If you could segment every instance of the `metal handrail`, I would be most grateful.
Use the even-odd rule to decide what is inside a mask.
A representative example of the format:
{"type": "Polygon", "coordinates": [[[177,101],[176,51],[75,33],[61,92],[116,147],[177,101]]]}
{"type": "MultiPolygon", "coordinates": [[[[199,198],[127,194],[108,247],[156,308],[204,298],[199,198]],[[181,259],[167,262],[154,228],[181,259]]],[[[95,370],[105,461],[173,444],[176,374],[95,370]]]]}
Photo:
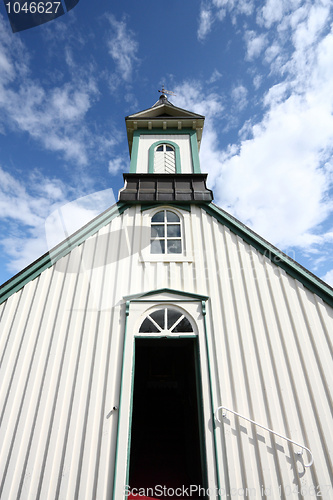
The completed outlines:
{"type": "Polygon", "coordinates": [[[216,409],[214,416],[216,420],[221,423],[221,421],[218,416],[218,411],[223,410],[222,416],[225,418],[227,412],[230,412],[256,425],[257,426],[262,428],[269,432],[274,434],[303,449],[302,450],[302,451],[297,452],[298,456],[303,454],[303,450],[306,450],[309,454],[311,458],[310,462],[306,464],[304,463],[303,462],[304,467],[310,467],[313,463],[313,456],[311,452],[307,447],[296,442],[276,432],[271,429],[256,422],[251,419],[244,416],[240,414],[235,411],[228,408],[224,406],[221,406],[216,409]]]}

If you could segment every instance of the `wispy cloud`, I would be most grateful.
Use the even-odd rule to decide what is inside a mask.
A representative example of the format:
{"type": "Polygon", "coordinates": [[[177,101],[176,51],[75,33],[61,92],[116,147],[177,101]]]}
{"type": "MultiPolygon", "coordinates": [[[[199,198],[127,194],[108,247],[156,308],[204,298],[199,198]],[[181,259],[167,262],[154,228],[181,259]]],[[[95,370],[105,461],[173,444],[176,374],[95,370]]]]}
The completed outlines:
{"type": "MultiPolygon", "coordinates": [[[[92,60],[85,60],[81,65],[78,52],[71,49],[77,41],[82,48],[84,41],[70,34],[71,29],[60,22],[56,25],[64,56],[53,73],[50,67],[33,77],[34,53],[29,54],[20,38],[13,35],[0,15],[0,129],[3,134],[27,135],[40,149],[53,152],[67,163],[62,173],[69,165],[80,172],[78,186],[69,188],[57,177],[47,177],[41,170],[33,169],[30,164],[21,181],[5,168],[0,168],[0,224],[2,232],[0,244],[8,259],[8,272],[17,272],[49,249],[45,234],[45,218],[71,200],[75,199],[95,188],[96,182],[87,168],[91,161],[104,163],[106,170],[110,159],[109,172],[113,173],[124,165],[117,156],[112,162],[115,147],[121,139],[119,131],[112,128],[112,123],[97,124],[93,117],[94,107],[100,97],[101,80],[92,60]]],[[[122,48],[128,56],[127,65],[118,59],[119,66],[128,78],[136,49],[125,32],[126,25],[112,20],[118,49],[122,48]]],[[[107,201],[100,203],[95,199],[93,211],[71,204],[69,220],[76,220],[82,225],[114,202],[114,196],[107,196],[107,201]]],[[[59,55],[46,29],[44,35],[53,59],[59,55]]],[[[57,234],[52,234],[50,241],[57,242],[57,234]]]]}
{"type": "Polygon", "coordinates": [[[28,183],[22,182],[0,167],[0,206],[1,220],[3,224],[10,222],[7,226],[7,231],[0,241],[1,246],[10,259],[9,272],[15,272],[24,267],[47,250],[45,238],[44,217],[59,205],[64,203],[69,193],[65,185],[58,179],[50,179],[42,176],[40,172],[35,171],[30,175],[28,183]]]}
{"type": "MultiPolygon", "coordinates": [[[[248,60],[249,68],[258,82],[261,78],[260,69],[250,62],[259,54],[264,54],[266,63],[274,76],[275,82],[266,92],[262,100],[262,119],[247,121],[242,129],[239,142],[222,148],[215,115],[212,109],[221,109],[221,98],[215,97],[212,107],[212,96],[204,91],[197,93],[198,83],[183,83],[177,90],[180,99],[186,100],[186,96],[192,96],[193,102],[186,102],[188,109],[200,109],[206,116],[206,134],[202,143],[201,160],[203,170],[209,171],[217,202],[272,242],[285,249],[295,247],[314,252],[316,246],[331,243],[331,229],[328,222],[333,210],[330,194],[333,187],[332,171],[333,157],[333,35],[330,3],[326,1],[303,1],[291,2],[269,0],[255,12],[259,31],[244,34],[244,60],[248,60]],[[193,85],[193,92],[189,91],[188,85],[193,85]]],[[[205,4],[207,9],[229,9],[236,16],[236,3],[216,0],[205,4]]],[[[246,98],[246,90],[241,84],[232,90],[233,98],[246,98]]]]}
{"type": "MultiPolygon", "coordinates": [[[[10,130],[27,134],[43,148],[50,151],[58,153],[67,161],[82,166],[87,165],[91,156],[103,150],[104,154],[109,154],[115,141],[110,138],[104,131],[90,130],[85,119],[99,97],[98,81],[95,76],[94,69],[89,64],[72,74],[66,79],[63,74],[57,78],[62,84],[52,84],[52,81],[46,83],[32,77],[30,69],[30,61],[23,44],[19,38],[13,37],[4,21],[0,15],[0,109],[1,113],[0,124],[4,134],[10,130]]],[[[73,59],[68,62],[73,67],[73,59]]]]}
{"type": "Polygon", "coordinates": [[[323,280],[329,284],[329,285],[333,287],[333,270],[331,270],[325,274],[322,278],[323,280]]]}
{"type": "Polygon", "coordinates": [[[197,33],[198,37],[199,40],[203,40],[206,36],[211,30],[214,20],[211,9],[209,8],[204,4],[203,3],[200,10],[199,19],[199,25],[197,33]]]}
{"type": "Polygon", "coordinates": [[[206,0],[201,3],[199,16],[199,20],[197,34],[199,40],[203,41],[210,32],[213,26],[216,21],[221,21],[224,19],[227,12],[231,15],[232,22],[236,23],[237,16],[241,14],[247,16],[253,13],[255,4],[254,0],[206,0]]]}
{"type": "Polygon", "coordinates": [[[128,158],[123,155],[119,155],[121,156],[116,156],[112,158],[109,162],[108,167],[109,172],[113,175],[115,175],[122,171],[129,171],[129,165],[128,158]]]}
{"type": "Polygon", "coordinates": [[[137,56],[138,50],[138,44],[136,40],[133,31],[129,29],[125,21],[125,20],[118,21],[112,14],[107,17],[110,25],[110,30],[107,44],[109,52],[116,66],[117,75],[126,82],[130,82],[135,65],[140,61],[137,56]]]}
{"type": "Polygon", "coordinates": [[[223,75],[216,69],[215,69],[212,74],[207,83],[212,84],[216,82],[221,79],[223,75]]]}
{"type": "Polygon", "coordinates": [[[3,87],[0,91],[0,103],[5,119],[10,127],[27,133],[49,150],[63,154],[66,160],[73,161],[84,166],[88,160],[89,131],[82,125],[82,121],[90,107],[96,91],[93,81],[87,84],[83,82],[77,84],[71,83],[51,89],[45,89],[37,82],[31,79],[25,79],[25,81],[19,84],[17,89],[3,87]]]}
{"type": "Polygon", "coordinates": [[[0,239],[0,244],[3,250],[9,258],[8,271],[14,273],[25,267],[41,255],[74,232],[115,202],[115,197],[113,191],[109,189],[86,196],[82,198],[80,189],[69,188],[60,179],[45,177],[39,170],[34,170],[24,182],[17,179],[7,171],[0,167],[0,207],[1,219],[0,224],[5,225],[7,229],[0,239]]]}
{"type": "Polygon", "coordinates": [[[267,43],[266,35],[262,34],[258,35],[255,31],[251,30],[247,30],[245,33],[245,37],[247,46],[247,53],[246,55],[247,59],[251,60],[259,56],[263,50],[267,43]]]}
{"type": "Polygon", "coordinates": [[[244,85],[241,84],[234,87],[233,88],[231,92],[231,95],[236,108],[239,111],[243,110],[246,106],[247,105],[247,101],[248,91],[244,85]]]}

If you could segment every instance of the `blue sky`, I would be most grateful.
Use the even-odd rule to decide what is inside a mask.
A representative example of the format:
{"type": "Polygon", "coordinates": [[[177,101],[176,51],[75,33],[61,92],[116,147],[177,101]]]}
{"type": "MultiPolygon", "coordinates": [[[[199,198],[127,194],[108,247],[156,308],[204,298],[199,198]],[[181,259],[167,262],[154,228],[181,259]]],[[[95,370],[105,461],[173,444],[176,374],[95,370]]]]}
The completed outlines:
{"type": "Polygon", "coordinates": [[[66,234],[58,220],[66,218],[66,231],[70,232],[115,202],[123,184],[122,173],[129,171],[129,158],[124,119],[129,114],[148,108],[157,101],[162,83],[177,95],[169,100],[176,105],[207,116],[200,155],[202,171],[209,173],[209,186],[213,189],[216,203],[327,282],[333,285],[333,188],[333,23],[331,0],[207,0],[200,3],[192,0],[172,0],[163,4],[151,0],[119,2],[80,0],[79,4],[66,15],[39,27],[12,34],[2,2],[0,9],[0,283],[4,282],[41,255],[66,234]]]}

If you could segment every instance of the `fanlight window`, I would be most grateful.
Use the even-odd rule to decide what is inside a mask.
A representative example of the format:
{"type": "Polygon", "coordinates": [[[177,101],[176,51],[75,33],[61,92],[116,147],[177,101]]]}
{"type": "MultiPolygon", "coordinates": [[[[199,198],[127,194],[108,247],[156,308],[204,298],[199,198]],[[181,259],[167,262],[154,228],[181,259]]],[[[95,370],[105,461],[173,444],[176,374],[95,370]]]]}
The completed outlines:
{"type": "Polygon", "coordinates": [[[193,333],[193,329],[189,320],[180,312],[174,309],[170,308],[165,308],[155,311],[147,316],[141,325],[138,333],[155,333],[165,335],[170,334],[189,333],[193,333]]]}
{"type": "Polygon", "coordinates": [[[174,147],[166,143],[158,145],[155,149],[154,158],[154,173],[169,173],[171,174],[176,172],[175,151],[174,147]]]}
{"type": "Polygon", "coordinates": [[[151,220],[151,254],[178,254],[182,253],[181,224],[179,216],[173,212],[168,210],[164,210],[156,213],[151,220]]]}

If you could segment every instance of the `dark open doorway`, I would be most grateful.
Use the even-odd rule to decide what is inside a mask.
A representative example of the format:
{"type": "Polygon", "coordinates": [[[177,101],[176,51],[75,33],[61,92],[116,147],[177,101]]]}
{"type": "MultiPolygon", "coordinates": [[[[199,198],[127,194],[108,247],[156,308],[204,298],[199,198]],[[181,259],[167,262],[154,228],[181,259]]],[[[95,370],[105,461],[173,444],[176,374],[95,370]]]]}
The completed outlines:
{"type": "MultiPolygon", "coordinates": [[[[202,423],[202,412],[196,339],[172,339],[168,338],[158,339],[137,339],[135,341],[135,368],[130,459],[129,484],[130,488],[154,488],[159,485],[170,489],[187,488],[194,485],[201,487],[201,498],[205,498],[202,492],[206,485],[206,480],[202,423]]],[[[159,495],[159,498],[173,498],[169,496],[159,495]]],[[[197,498],[193,493],[192,499],[197,498]]],[[[184,498],[178,495],[178,499],[184,498]]]]}

